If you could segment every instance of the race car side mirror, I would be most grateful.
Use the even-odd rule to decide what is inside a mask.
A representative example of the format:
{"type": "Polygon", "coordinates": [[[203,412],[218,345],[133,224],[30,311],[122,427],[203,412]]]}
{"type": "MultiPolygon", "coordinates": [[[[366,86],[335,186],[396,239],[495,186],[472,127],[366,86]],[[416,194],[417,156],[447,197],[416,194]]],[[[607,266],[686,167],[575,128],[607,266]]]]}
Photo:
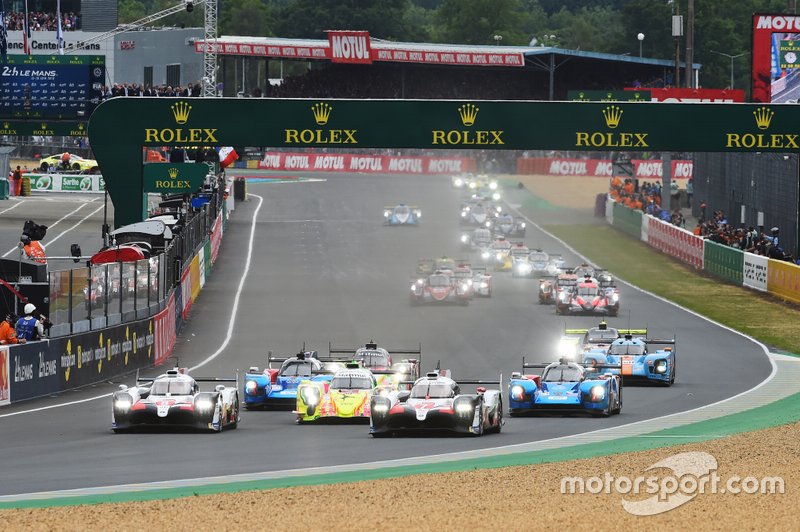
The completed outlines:
{"type": "Polygon", "coordinates": [[[119,390],[122,391],[127,391],[128,389],[127,385],[123,384],[119,385],[119,390]]]}
{"type": "Polygon", "coordinates": [[[410,391],[404,390],[405,391],[400,391],[397,396],[399,402],[405,402],[410,396],[410,391]]]}
{"type": "Polygon", "coordinates": [[[225,387],[225,386],[220,384],[215,387],[215,391],[220,392],[224,391],[225,387]]]}

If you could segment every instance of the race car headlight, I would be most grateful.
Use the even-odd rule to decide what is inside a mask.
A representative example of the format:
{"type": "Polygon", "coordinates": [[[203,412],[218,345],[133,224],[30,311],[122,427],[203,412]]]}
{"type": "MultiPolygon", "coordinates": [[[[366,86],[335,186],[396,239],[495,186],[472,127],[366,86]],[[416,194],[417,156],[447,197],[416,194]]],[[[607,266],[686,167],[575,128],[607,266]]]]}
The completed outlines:
{"type": "Polygon", "coordinates": [[[469,236],[467,235],[461,235],[460,240],[463,243],[467,243],[469,240],[469,236]]]}
{"type": "Polygon", "coordinates": [[[497,182],[493,182],[495,181],[489,183],[489,188],[492,190],[496,190],[498,186],[497,182]]]}
{"type": "Polygon", "coordinates": [[[611,295],[611,300],[614,302],[618,302],[619,298],[619,295],[615,293],[611,295]]]}
{"type": "Polygon", "coordinates": [[[484,224],[486,228],[491,228],[492,222],[488,220],[484,224]]]}
{"type": "Polygon", "coordinates": [[[462,218],[467,216],[468,210],[465,210],[461,212],[461,216],[462,218]]]}
{"type": "Polygon", "coordinates": [[[666,360],[657,360],[653,370],[657,373],[661,374],[666,373],[667,367],[667,365],[666,360]]]}
{"type": "Polygon", "coordinates": [[[251,394],[252,395],[256,393],[258,387],[256,382],[252,380],[248,380],[245,385],[245,390],[247,394],[251,394]]]}
{"type": "Polygon", "coordinates": [[[497,253],[496,254],[496,259],[499,261],[503,260],[503,254],[499,252],[497,253]]]}
{"type": "Polygon", "coordinates": [[[488,288],[488,283],[484,281],[480,283],[480,288],[484,289],[488,288]]]}
{"type": "Polygon", "coordinates": [[[520,272],[526,273],[530,273],[532,270],[532,266],[526,263],[522,263],[517,265],[517,270],[520,272]]]}
{"type": "Polygon", "coordinates": [[[521,221],[520,226],[522,229],[526,228],[526,223],[521,221]]]}
{"type": "Polygon", "coordinates": [[[391,215],[391,211],[387,210],[385,210],[384,213],[384,217],[388,217],[387,218],[391,215]]]}
{"type": "Polygon", "coordinates": [[[199,399],[196,403],[196,408],[200,411],[208,411],[212,409],[214,405],[214,402],[209,399],[199,399]]]}
{"type": "Polygon", "coordinates": [[[604,386],[597,385],[597,386],[592,387],[590,393],[590,397],[592,402],[597,402],[602,401],[605,397],[605,390],[604,386]]]}
{"type": "Polygon", "coordinates": [[[464,184],[463,180],[459,178],[458,178],[454,181],[454,185],[457,187],[462,187],[464,184]]]}
{"type": "Polygon", "coordinates": [[[388,405],[384,404],[385,403],[381,403],[375,405],[372,410],[375,413],[380,414],[384,414],[389,411],[388,410],[388,405]]]}
{"type": "Polygon", "coordinates": [[[465,282],[466,283],[461,283],[461,289],[464,293],[465,292],[469,289],[470,285],[465,282]]]}
{"type": "Polygon", "coordinates": [[[474,411],[475,407],[471,403],[463,402],[456,405],[455,408],[456,413],[462,415],[470,414],[474,411]]]}
{"type": "Polygon", "coordinates": [[[539,286],[539,289],[544,292],[546,285],[544,282],[541,282],[539,286]]]}
{"type": "Polygon", "coordinates": [[[414,216],[415,214],[416,218],[421,218],[421,211],[417,210],[415,211],[414,212],[414,216]]]}
{"type": "Polygon", "coordinates": [[[477,187],[477,183],[473,181],[469,183],[469,188],[471,189],[475,189],[477,187]]]}
{"type": "Polygon", "coordinates": [[[516,401],[521,401],[524,397],[524,388],[519,385],[515,385],[511,387],[510,394],[512,399],[516,401]]]}
{"type": "Polygon", "coordinates": [[[502,212],[502,206],[498,205],[497,207],[496,205],[496,211],[499,212],[497,213],[502,212]]]}
{"type": "Polygon", "coordinates": [[[320,396],[319,389],[313,386],[302,388],[301,393],[302,398],[306,405],[316,405],[319,401],[320,396]]]}
{"type": "Polygon", "coordinates": [[[566,293],[562,292],[560,292],[558,297],[561,302],[562,302],[566,301],[566,297],[567,297],[566,293]]]}
{"type": "Polygon", "coordinates": [[[416,285],[417,287],[416,283],[414,284],[412,284],[410,288],[411,291],[414,292],[416,291],[416,285]]]}
{"type": "Polygon", "coordinates": [[[132,405],[132,400],[127,398],[119,398],[114,401],[114,405],[115,409],[119,410],[126,411],[130,409],[132,405]]]}
{"type": "Polygon", "coordinates": [[[495,201],[499,201],[501,196],[500,195],[498,192],[496,192],[492,194],[492,199],[495,201]]]}

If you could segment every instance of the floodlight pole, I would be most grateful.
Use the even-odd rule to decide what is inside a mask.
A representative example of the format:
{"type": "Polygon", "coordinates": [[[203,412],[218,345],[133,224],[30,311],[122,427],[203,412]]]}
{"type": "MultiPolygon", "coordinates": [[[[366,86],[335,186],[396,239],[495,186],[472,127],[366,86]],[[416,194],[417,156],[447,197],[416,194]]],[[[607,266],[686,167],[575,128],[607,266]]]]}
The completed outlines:
{"type": "Polygon", "coordinates": [[[217,97],[216,83],[217,67],[217,52],[216,48],[217,44],[217,18],[218,9],[217,0],[207,0],[204,4],[204,36],[203,67],[202,88],[201,95],[204,97],[217,97]]]}

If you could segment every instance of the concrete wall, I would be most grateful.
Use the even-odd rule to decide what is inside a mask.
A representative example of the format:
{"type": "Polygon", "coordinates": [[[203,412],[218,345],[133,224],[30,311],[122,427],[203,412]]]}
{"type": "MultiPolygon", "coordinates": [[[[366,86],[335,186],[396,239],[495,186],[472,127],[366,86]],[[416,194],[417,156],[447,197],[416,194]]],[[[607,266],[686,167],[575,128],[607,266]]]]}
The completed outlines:
{"type": "Polygon", "coordinates": [[[203,28],[171,28],[165,29],[125,32],[114,37],[114,51],[115,57],[114,82],[119,83],[124,82],[142,84],[144,80],[144,67],[153,66],[153,85],[159,85],[166,83],[166,66],[172,64],[181,64],[180,86],[197,82],[202,78],[203,58],[202,54],[196,53],[192,39],[203,39],[203,28]]]}

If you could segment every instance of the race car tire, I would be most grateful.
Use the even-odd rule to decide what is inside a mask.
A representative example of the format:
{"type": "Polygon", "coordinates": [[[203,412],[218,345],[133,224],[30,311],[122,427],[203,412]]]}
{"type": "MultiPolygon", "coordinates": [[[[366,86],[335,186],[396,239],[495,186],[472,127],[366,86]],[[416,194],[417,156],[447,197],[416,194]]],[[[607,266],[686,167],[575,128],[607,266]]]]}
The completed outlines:
{"type": "Polygon", "coordinates": [[[238,397],[238,393],[234,405],[232,413],[232,417],[233,421],[228,425],[229,430],[234,430],[238,427],[239,417],[239,411],[240,407],[238,397]]]}
{"type": "Polygon", "coordinates": [[[501,399],[498,405],[498,411],[496,417],[497,426],[491,429],[493,433],[501,433],[502,429],[503,421],[503,404],[501,399]]]}
{"type": "Polygon", "coordinates": [[[114,428],[112,429],[115,434],[119,434],[128,432],[128,429],[120,428],[114,428]]]}
{"type": "Polygon", "coordinates": [[[46,162],[42,162],[40,166],[40,170],[44,172],[47,172],[49,169],[49,164],[46,162]]]}
{"type": "Polygon", "coordinates": [[[622,388],[620,384],[617,395],[615,398],[616,406],[611,412],[612,414],[619,415],[621,411],[622,403],[622,388]]]}
{"type": "Polygon", "coordinates": [[[81,167],[79,163],[75,163],[71,165],[72,170],[79,171],[81,170],[81,167]]]}
{"type": "Polygon", "coordinates": [[[387,438],[392,436],[393,434],[390,432],[383,432],[379,433],[371,433],[370,435],[374,438],[387,438]]]}
{"type": "MultiPolygon", "coordinates": [[[[477,437],[482,436],[484,432],[483,417],[482,415],[478,427],[477,431],[472,434],[477,437]]],[[[476,408],[479,412],[483,412],[484,408],[484,402],[482,398],[481,398],[476,408]]]]}

